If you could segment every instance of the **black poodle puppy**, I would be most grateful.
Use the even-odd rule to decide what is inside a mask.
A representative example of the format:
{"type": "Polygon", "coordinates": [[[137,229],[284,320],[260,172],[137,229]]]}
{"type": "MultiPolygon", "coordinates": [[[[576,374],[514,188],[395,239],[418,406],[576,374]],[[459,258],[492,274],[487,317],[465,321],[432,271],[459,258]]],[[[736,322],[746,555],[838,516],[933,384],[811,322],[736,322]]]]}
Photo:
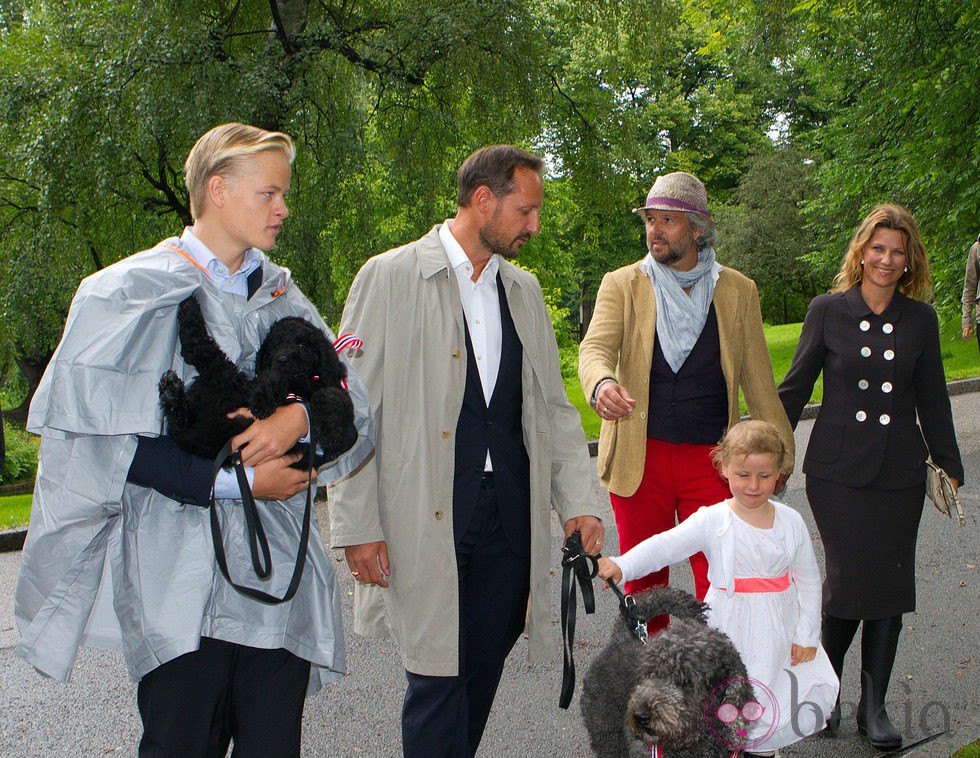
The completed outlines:
{"type": "MultiPolygon", "coordinates": [[[[320,329],[304,319],[296,317],[283,318],[272,325],[258,352],[254,379],[239,370],[210,336],[199,302],[191,295],[177,307],[181,354],[185,362],[197,369],[199,375],[186,385],[174,371],[165,372],[159,383],[160,400],[169,434],[182,450],[213,460],[227,442],[251,424],[251,419],[238,416],[229,418],[227,414],[239,408],[248,407],[255,418],[268,418],[280,405],[297,401],[305,402],[310,418],[312,439],[318,449],[312,465],[335,458],[353,444],[353,404],[343,386],[346,370],[326,336],[320,329]]],[[[310,468],[309,445],[299,445],[291,452],[304,452],[303,459],[292,465],[298,468],[310,468]]]]}
{"type": "Polygon", "coordinates": [[[256,377],[249,407],[256,418],[266,418],[288,399],[305,401],[311,424],[311,437],[320,452],[315,464],[332,459],[351,446],[350,432],[354,419],[353,403],[343,385],[347,373],[333,346],[319,328],[301,317],[285,317],[274,323],[260,346],[256,361],[256,377]]]}

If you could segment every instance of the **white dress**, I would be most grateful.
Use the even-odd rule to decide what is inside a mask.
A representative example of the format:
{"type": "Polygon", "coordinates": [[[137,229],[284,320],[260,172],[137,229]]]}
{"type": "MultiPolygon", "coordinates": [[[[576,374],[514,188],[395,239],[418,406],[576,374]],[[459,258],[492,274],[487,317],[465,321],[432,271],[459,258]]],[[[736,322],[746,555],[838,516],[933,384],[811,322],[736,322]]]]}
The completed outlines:
{"type": "MultiPolygon", "coordinates": [[[[709,623],[729,636],[740,653],[754,687],[757,701],[762,707],[762,716],[750,726],[746,748],[753,751],[775,749],[795,742],[822,729],[835,703],[838,691],[838,680],[822,646],[817,645],[817,654],[813,661],[790,666],[791,647],[800,616],[800,603],[795,585],[790,582],[784,591],[728,593],[712,585],[704,599],[709,605],[709,623]]],[[[790,573],[792,567],[786,547],[777,537],[779,530],[756,528],[736,517],[733,522],[736,579],[753,578],[780,578],[790,573]]]]}
{"type": "MultiPolygon", "coordinates": [[[[704,550],[709,563],[708,623],[728,635],[742,657],[763,713],[752,723],[744,749],[754,752],[773,750],[795,742],[822,729],[836,701],[840,683],[819,641],[821,593],[820,575],[805,523],[796,510],[772,500],[775,511],[773,526],[769,529],[754,528],[735,515],[726,501],[703,508],[672,529],[648,538],[614,561],[623,570],[623,581],[633,580],[704,550]],[[739,580],[782,579],[783,591],[742,592],[739,580]],[[813,661],[791,666],[791,644],[818,648],[813,661]]],[[[760,715],[756,712],[743,712],[750,719],[760,715]]]]}

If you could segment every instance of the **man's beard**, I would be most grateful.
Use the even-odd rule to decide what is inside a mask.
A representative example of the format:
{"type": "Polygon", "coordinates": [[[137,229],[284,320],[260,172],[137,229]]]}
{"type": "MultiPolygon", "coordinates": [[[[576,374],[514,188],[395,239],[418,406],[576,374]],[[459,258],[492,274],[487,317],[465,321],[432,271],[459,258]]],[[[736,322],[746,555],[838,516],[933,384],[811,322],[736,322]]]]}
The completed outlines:
{"type": "Polygon", "coordinates": [[[506,259],[516,258],[519,252],[519,248],[515,249],[513,246],[517,240],[522,240],[525,242],[530,239],[530,235],[526,234],[519,235],[510,240],[509,244],[505,242],[498,230],[498,226],[495,222],[495,217],[490,219],[479,231],[479,238],[482,244],[492,253],[497,254],[506,259]]]}
{"type": "Polygon", "coordinates": [[[656,261],[662,265],[669,266],[685,258],[690,250],[693,242],[693,235],[689,235],[673,244],[663,239],[662,242],[667,245],[666,251],[659,253],[654,253],[650,243],[648,240],[648,250],[656,261]]]}

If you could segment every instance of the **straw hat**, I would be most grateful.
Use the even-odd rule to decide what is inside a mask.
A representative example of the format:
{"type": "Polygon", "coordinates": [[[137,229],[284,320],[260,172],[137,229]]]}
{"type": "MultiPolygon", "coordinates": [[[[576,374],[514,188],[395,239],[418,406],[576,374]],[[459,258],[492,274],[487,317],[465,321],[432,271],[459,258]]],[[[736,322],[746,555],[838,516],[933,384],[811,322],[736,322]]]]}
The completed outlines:
{"type": "Polygon", "coordinates": [[[699,214],[707,218],[711,218],[711,214],[707,209],[707,194],[704,185],[694,176],[685,172],[672,172],[658,177],[649,192],[644,206],[633,209],[634,214],[646,210],[664,210],[669,211],[692,212],[699,214]]]}

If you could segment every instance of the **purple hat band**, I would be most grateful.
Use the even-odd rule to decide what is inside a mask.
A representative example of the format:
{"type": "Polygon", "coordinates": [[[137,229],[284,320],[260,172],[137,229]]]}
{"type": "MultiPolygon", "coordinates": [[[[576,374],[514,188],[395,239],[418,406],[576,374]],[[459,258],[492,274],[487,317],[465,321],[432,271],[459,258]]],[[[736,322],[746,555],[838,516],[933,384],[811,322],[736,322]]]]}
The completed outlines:
{"type": "Polygon", "coordinates": [[[679,199],[669,197],[649,195],[647,198],[645,206],[633,209],[634,214],[644,210],[656,209],[663,210],[673,210],[696,213],[707,218],[711,218],[711,213],[705,209],[697,207],[691,204],[679,199]]]}

